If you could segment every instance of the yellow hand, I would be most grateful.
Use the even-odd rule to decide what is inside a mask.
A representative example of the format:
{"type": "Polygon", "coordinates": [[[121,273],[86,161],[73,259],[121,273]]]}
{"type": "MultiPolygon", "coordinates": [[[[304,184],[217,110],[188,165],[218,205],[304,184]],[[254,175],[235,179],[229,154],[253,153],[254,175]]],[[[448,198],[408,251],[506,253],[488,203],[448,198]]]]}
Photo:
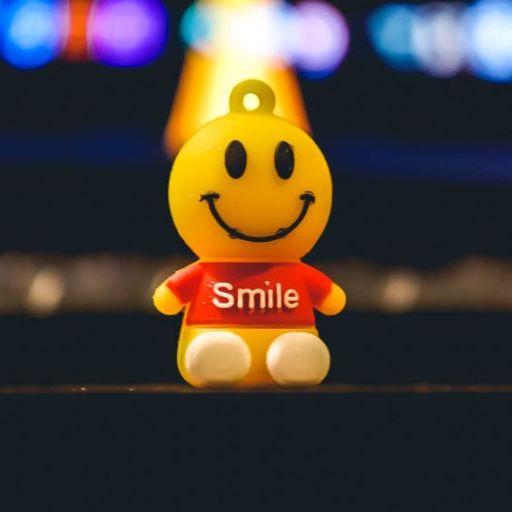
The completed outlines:
{"type": "Polygon", "coordinates": [[[176,296],[169,290],[169,289],[164,282],[156,289],[153,298],[153,302],[157,310],[162,313],[168,315],[174,315],[180,312],[183,306],[176,296]]]}
{"type": "Polygon", "coordinates": [[[333,283],[331,290],[328,295],[324,300],[318,307],[317,309],[322,313],[329,316],[338,314],[343,310],[346,304],[346,295],[342,288],[337,285],[333,283]]]}

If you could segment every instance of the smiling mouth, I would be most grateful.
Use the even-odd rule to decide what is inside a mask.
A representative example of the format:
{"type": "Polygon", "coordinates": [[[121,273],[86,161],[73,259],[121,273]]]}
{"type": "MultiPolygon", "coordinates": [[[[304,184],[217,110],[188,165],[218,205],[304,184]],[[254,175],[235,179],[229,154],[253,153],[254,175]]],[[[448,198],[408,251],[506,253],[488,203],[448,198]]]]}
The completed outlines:
{"type": "Polygon", "coordinates": [[[227,232],[230,238],[243,240],[249,242],[269,242],[281,239],[285,237],[297,228],[305,217],[311,204],[315,202],[315,197],[312,192],[306,191],[298,197],[304,202],[300,213],[293,223],[285,228],[279,228],[273,235],[259,236],[253,236],[244,233],[237,228],[232,227],[223,220],[216,207],[215,202],[220,198],[220,194],[214,192],[201,195],[200,201],[207,201],[210,212],[217,223],[223,230],[227,232]]]}

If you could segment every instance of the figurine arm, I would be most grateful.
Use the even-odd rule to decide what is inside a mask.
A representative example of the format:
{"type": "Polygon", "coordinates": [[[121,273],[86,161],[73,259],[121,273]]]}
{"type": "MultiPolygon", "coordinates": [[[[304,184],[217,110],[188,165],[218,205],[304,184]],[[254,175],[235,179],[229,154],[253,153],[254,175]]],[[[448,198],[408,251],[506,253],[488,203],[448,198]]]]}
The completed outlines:
{"type": "Polygon", "coordinates": [[[157,288],[153,296],[153,302],[157,310],[166,315],[174,315],[179,313],[185,304],[191,303],[202,275],[202,267],[197,263],[193,263],[177,271],[172,275],[157,288]]]}
{"type": "Polygon", "coordinates": [[[178,314],[181,310],[183,306],[181,302],[177,297],[169,288],[164,281],[155,291],[153,297],[153,301],[154,305],[158,311],[166,315],[173,315],[178,314]]]}
{"type": "Polygon", "coordinates": [[[330,291],[323,301],[317,306],[318,311],[326,315],[332,316],[337,314],[341,312],[344,308],[346,304],[346,295],[342,288],[334,283],[333,283],[330,291]]]}

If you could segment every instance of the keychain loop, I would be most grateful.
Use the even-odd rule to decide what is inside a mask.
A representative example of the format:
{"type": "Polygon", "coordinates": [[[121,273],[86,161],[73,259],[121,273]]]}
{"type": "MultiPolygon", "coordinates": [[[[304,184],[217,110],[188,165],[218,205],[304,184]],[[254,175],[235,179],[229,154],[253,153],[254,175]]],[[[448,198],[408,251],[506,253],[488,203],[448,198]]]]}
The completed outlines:
{"type": "Polygon", "coordinates": [[[275,96],[273,90],[265,83],[256,79],[249,79],[240,83],[232,89],[229,102],[231,112],[240,113],[272,114],[275,106],[275,96]]]}

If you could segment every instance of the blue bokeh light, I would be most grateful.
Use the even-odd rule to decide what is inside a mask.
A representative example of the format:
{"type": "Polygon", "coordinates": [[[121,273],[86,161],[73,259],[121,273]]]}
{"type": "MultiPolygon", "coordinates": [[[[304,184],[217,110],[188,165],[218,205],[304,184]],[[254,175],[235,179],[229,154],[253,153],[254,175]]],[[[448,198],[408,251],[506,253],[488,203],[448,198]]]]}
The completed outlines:
{"type": "Polygon", "coordinates": [[[3,57],[12,65],[19,68],[34,68],[44,65],[58,56],[62,43],[62,28],[63,20],[60,5],[54,0],[15,0],[10,2],[5,2],[2,6],[0,22],[1,38],[1,46],[3,57]]]}
{"type": "Polygon", "coordinates": [[[184,13],[180,23],[180,31],[183,41],[190,47],[201,52],[208,52],[209,48],[212,44],[212,39],[214,35],[214,26],[213,17],[215,13],[214,9],[206,5],[200,5],[193,3],[188,7],[184,13]]]}
{"type": "Polygon", "coordinates": [[[415,9],[413,6],[401,4],[390,4],[377,9],[370,17],[368,21],[368,31],[372,45],[377,53],[392,67],[400,71],[414,70],[417,66],[413,48],[412,34],[415,18],[415,9]]]}
{"type": "Polygon", "coordinates": [[[512,3],[504,0],[484,0],[467,9],[466,22],[468,56],[469,66],[474,74],[483,79],[499,82],[512,81],[512,3]]]}
{"type": "Polygon", "coordinates": [[[370,17],[368,21],[368,31],[371,42],[376,52],[393,68],[401,71],[412,70],[417,68],[416,59],[414,53],[412,36],[415,19],[415,10],[414,6],[402,4],[390,4],[377,9],[370,17]]]}

